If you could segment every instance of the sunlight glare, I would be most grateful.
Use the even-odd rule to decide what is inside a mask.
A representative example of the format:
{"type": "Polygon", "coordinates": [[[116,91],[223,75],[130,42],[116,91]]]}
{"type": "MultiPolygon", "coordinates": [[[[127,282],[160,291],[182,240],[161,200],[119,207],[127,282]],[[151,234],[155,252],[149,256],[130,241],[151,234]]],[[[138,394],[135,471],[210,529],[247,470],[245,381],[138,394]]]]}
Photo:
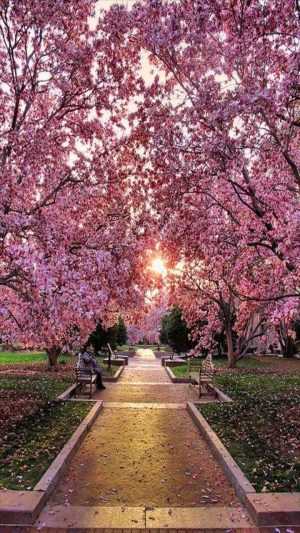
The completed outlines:
{"type": "Polygon", "coordinates": [[[155,273],[163,275],[167,274],[166,273],[166,268],[165,263],[163,259],[159,257],[158,257],[154,259],[152,263],[152,269],[155,273]]]}

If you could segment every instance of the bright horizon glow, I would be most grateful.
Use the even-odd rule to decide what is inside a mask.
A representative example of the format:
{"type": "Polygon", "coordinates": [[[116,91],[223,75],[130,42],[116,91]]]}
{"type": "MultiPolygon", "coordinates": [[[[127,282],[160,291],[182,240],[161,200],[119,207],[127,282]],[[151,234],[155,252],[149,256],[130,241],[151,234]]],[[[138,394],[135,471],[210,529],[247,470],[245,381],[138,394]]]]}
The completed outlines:
{"type": "Polygon", "coordinates": [[[163,276],[166,275],[167,271],[164,260],[160,257],[156,257],[152,262],[152,269],[155,273],[163,275],[163,276]]]}

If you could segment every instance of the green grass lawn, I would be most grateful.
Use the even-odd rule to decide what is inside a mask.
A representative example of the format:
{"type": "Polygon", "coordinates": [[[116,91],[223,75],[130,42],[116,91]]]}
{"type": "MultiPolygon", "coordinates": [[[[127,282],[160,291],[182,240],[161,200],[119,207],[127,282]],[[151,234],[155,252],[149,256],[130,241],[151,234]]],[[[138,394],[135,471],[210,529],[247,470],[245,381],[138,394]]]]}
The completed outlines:
{"type": "MultiPolygon", "coordinates": [[[[237,368],[246,368],[250,369],[261,368],[268,368],[270,365],[269,360],[268,362],[252,357],[248,357],[240,360],[237,364],[237,368]]],[[[172,367],[172,371],[176,377],[188,377],[188,367],[187,362],[183,364],[178,366],[172,367]]],[[[225,368],[227,365],[227,359],[214,359],[213,362],[216,368],[216,369],[221,368],[225,368]]],[[[200,368],[201,363],[200,360],[198,364],[193,365],[194,372],[195,371],[200,368]]]]}
{"type": "Polygon", "coordinates": [[[46,361],[47,359],[45,352],[34,351],[32,352],[15,352],[5,351],[0,353],[0,365],[17,364],[38,363],[46,361]]]}
{"type": "MultiPolygon", "coordinates": [[[[46,363],[48,359],[46,353],[41,351],[24,352],[20,351],[20,352],[16,351],[16,352],[5,351],[0,353],[0,365],[8,365],[29,364],[33,364],[46,363]]],[[[67,362],[70,359],[66,356],[60,356],[58,361],[61,363],[67,362]]]]}
{"type": "Polygon", "coordinates": [[[122,346],[118,346],[116,350],[117,352],[119,351],[123,352],[130,351],[130,352],[135,350],[136,348],[135,346],[131,345],[120,345],[122,346]]]}
{"type": "MultiPolygon", "coordinates": [[[[41,351],[34,351],[30,352],[22,351],[4,351],[0,353],[0,365],[17,365],[38,364],[47,363],[47,356],[45,352],[41,351]]],[[[132,351],[141,348],[149,348],[157,351],[157,345],[141,346],[131,346],[125,345],[118,348],[118,350],[123,351],[132,351]]],[[[75,362],[75,359],[68,356],[59,356],[58,363],[63,364],[70,362],[75,362]]],[[[164,351],[170,349],[166,346],[161,346],[161,351],[164,351]]]]}
{"type": "Polygon", "coordinates": [[[0,424],[1,428],[0,443],[0,488],[27,490],[32,489],[91,408],[91,404],[86,402],[58,402],[54,400],[58,394],[64,391],[70,382],[67,378],[62,380],[41,377],[6,377],[0,379],[0,424]]]}
{"type": "Polygon", "coordinates": [[[262,375],[229,373],[216,376],[216,384],[235,401],[231,404],[214,404],[201,406],[201,411],[221,439],[241,468],[258,491],[279,492],[300,491],[300,374],[290,375],[260,374],[262,375]]]}
{"type": "MultiPolygon", "coordinates": [[[[41,352],[37,351],[33,352],[5,352],[0,352],[0,369],[2,365],[10,365],[14,366],[35,364],[42,365],[47,363],[47,356],[45,352],[41,352]]],[[[73,366],[75,366],[77,358],[63,355],[58,358],[58,369],[66,364],[71,366],[70,370],[71,374],[73,366]]],[[[103,358],[99,357],[98,359],[104,375],[113,376],[117,370],[117,366],[112,366],[110,370],[105,362],[103,364],[103,358]]]]}

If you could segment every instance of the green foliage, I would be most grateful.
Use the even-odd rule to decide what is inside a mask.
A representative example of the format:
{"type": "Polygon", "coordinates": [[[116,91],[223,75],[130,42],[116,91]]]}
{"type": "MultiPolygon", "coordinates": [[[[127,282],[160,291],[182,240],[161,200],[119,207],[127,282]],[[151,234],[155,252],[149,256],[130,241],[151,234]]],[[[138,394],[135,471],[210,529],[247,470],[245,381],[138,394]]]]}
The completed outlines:
{"type": "Polygon", "coordinates": [[[124,320],[121,316],[119,316],[118,321],[116,325],[117,331],[117,342],[118,346],[126,345],[127,343],[127,331],[126,326],[124,320]]]}
{"type": "Polygon", "coordinates": [[[96,352],[106,349],[108,342],[113,350],[117,347],[117,327],[115,324],[112,328],[105,329],[102,325],[100,321],[97,325],[95,330],[91,334],[89,338],[88,342],[92,344],[95,351],[96,352]]]}
{"type": "Polygon", "coordinates": [[[95,352],[101,352],[101,350],[106,350],[108,342],[112,349],[116,349],[118,345],[125,345],[127,342],[127,331],[125,323],[122,317],[119,315],[118,321],[115,325],[107,329],[106,330],[100,322],[98,323],[95,330],[91,334],[88,341],[93,345],[95,352]]]}
{"type": "Polygon", "coordinates": [[[294,375],[283,376],[267,374],[231,374],[227,373],[217,377],[217,384],[234,399],[234,404],[218,404],[201,406],[201,411],[220,437],[241,468],[258,491],[271,491],[279,492],[300,490],[300,464],[298,450],[300,438],[299,416],[300,402],[300,376],[294,375]]]}
{"type": "Polygon", "coordinates": [[[169,316],[168,314],[164,316],[161,321],[161,326],[159,340],[160,338],[160,344],[168,344],[168,326],[169,316]]]}
{"type": "Polygon", "coordinates": [[[174,351],[178,353],[185,352],[192,348],[193,344],[189,338],[189,330],[185,321],[182,317],[182,313],[180,309],[175,305],[170,312],[163,317],[161,327],[160,340],[162,344],[168,344],[174,351]]]}
{"type": "Polygon", "coordinates": [[[110,328],[108,328],[107,333],[107,343],[105,344],[109,343],[112,349],[115,350],[117,347],[118,342],[117,339],[117,332],[118,334],[117,326],[115,325],[110,328]]]}

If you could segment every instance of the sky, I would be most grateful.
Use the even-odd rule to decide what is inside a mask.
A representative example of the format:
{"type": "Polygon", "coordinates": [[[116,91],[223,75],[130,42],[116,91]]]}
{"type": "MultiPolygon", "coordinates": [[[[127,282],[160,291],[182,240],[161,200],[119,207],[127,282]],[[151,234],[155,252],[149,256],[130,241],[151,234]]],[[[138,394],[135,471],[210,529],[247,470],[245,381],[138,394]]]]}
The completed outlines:
{"type": "Polygon", "coordinates": [[[98,0],[97,5],[97,6],[99,9],[103,8],[107,9],[113,5],[113,4],[117,4],[122,5],[129,6],[134,3],[134,0],[98,0]]]}

